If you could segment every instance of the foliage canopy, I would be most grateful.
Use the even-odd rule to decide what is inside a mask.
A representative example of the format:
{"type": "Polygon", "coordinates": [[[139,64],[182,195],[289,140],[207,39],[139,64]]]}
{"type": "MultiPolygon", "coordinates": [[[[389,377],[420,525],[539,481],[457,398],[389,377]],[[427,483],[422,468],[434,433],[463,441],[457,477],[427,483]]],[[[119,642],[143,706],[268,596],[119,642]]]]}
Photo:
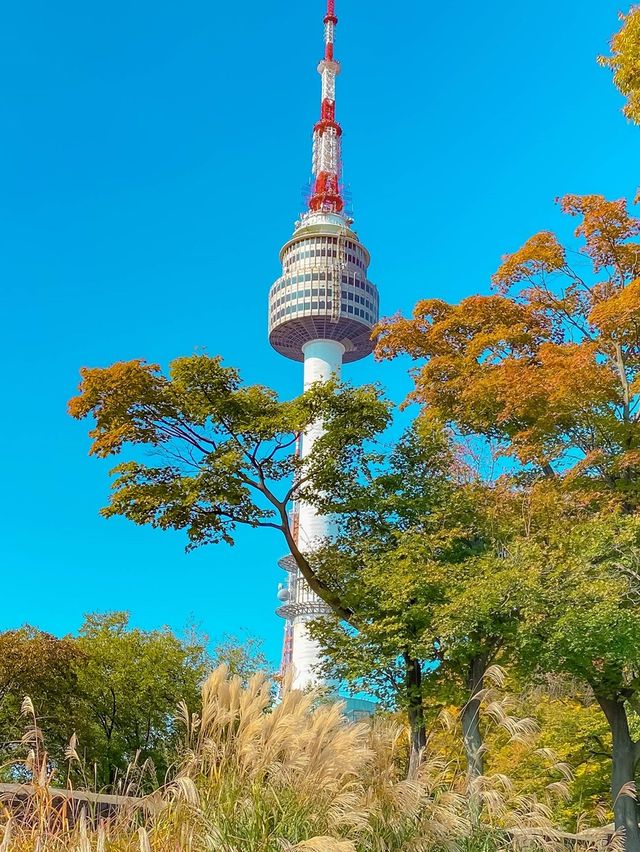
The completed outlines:
{"type": "Polygon", "coordinates": [[[613,37],[611,41],[611,55],[598,58],[600,63],[613,71],[614,82],[621,93],[627,100],[623,110],[625,115],[636,124],[640,124],[640,7],[634,5],[628,13],[620,16],[623,23],[621,28],[613,37]]]}

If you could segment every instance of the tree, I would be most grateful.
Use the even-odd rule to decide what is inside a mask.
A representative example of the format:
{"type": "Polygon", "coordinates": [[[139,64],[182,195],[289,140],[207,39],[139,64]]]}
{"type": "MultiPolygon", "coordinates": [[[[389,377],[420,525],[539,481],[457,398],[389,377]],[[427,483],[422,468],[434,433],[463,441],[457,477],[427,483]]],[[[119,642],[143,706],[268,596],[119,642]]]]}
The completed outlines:
{"type": "Polygon", "coordinates": [[[485,670],[504,648],[518,615],[515,600],[518,577],[501,556],[487,521],[487,492],[469,477],[445,431],[433,421],[408,431],[388,455],[371,456],[371,465],[348,465],[325,497],[324,509],[337,517],[339,536],[315,555],[318,572],[358,617],[355,627],[337,618],[319,620],[310,628],[326,652],[328,676],[346,680],[407,712],[410,730],[410,774],[414,775],[426,743],[425,692],[437,689],[447,700],[460,699],[464,746],[471,780],[483,773],[483,741],[480,722],[480,698],[485,670]]]}
{"type": "Polygon", "coordinates": [[[553,476],[555,468],[611,486],[619,492],[632,482],[638,439],[636,415],[637,397],[633,383],[640,363],[636,322],[640,299],[640,245],[630,240],[640,232],[640,221],[628,214],[625,201],[610,202],[599,196],[566,196],[562,201],[563,211],[583,219],[575,233],[586,238],[582,252],[592,263],[592,281],[582,277],[568,262],[567,253],[552,233],[541,233],[530,239],[518,252],[507,256],[493,279],[498,295],[470,297],[456,306],[435,299],[418,303],[412,320],[393,319],[379,326],[378,356],[387,357],[404,352],[426,361],[417,374],[414,398],[446,422],[453,423],[464,433],[479,434],[497,440],[504,454],[553,476]],[[507,296],[511,288],[525,284],[515,299],[507,296]]]}
{"type": "Polygon", "coordinates": [[[0,746],[1,762],[10,766],[19,758],[19,747],[24,730],[24,722],[20,714],[21,703],[27,695],[31,698],[48,749],[52,758],[59,761],[63,759],[65,747],[73,731],[69,729],[68,719],[75,714],[78,697],[76,671],[81,662],[81,652],[73,640],[68,638],[61,639],[32,627],[0,632],[0,746]]]}
{"type": "Polygon", "coordinates": [[[634,5],[627,15],[621,15],[622,27],[613,37],[611,41],[611,47],[612,55],[607,57],[599,57],[599,62],[613,71],[615,84],[623,96],[627,98],[623,111],[626,116],[636,124],[640,124],[640,7],[634,5]]]}
{"type": "MultiPolygon", "coordinates": [[[[625,200],[609,201],[600,195],[570,196],[561,199],[562,211],[580,219],[575,235],[583,240],[581,265],[590,264],[588,274],[569,262],[570,253],[549,231],[535,235],[518,251],[505,257],[493,280],[497,295],[471,297],[454,306],[437,299],[418,303],[411,320],[397,317],[380,324],[377,355],[388,358],[404,352],[423,362],[416,373],[413,397],[424,406],[424,417],[442,420],[461,432],[496,441],[513,469],[550,496],[545,525],[560,514],[566,523],[558,532],[559,548],[572,517],[563,510],[563,500],[597,514],[596,527],[607,542],[606,519],[620,515],[633,525],[637,521],[640,462],[639,396],[640,380],[640,246],[634,239],[640,232],[640,221],[629,214],[625,200]]],[[[565,654],[565,670],[589,681],[608,720],[614,742],[612,793],[617,827],[626,831],[626,848],[638,852],[640,841],[635,803],[624,792],[634,781],[635,747],[629,734],[627,703],[635,700],[640,683],[628,674],[636,670],[635,650],[627,644],[635,628],[635,612],[627,606],[618,617],[607,601],[624,601],[626,574],[617,587],[611,573],[620,562],[610,553],[602,554],[602,566],[608,566],[606,583],[614,585],[592,604],[603,577],[596,573],[588,538],[574,543],[587,549],[574,560],[565,561],[555,600],[545,572],[538,572],[543,592],[557,607],[539,623],[541,632],[561,643],[557,623],[565,624],[567,640],[585,638],[593,627],[588,653],[604,667],[606,678],[599,675],[596,666],[586,666],[584,655],[565,654]],[[561,596],[572,595],[574,624],[555,618],[567,609],[561,596]]],[[[630,532],[626,540],[632,547],[625,559],[635,555],[635,540],[630,532]]],[[[560,571],[566,551],[554,551],[560,571]]],[[[548,559],[547,551],[538,551],[538,559],[548,559]]]]}
{"type": "Polygon", "coordinates": [[[260,639],[250,636],[243,639],[232,635],[225,635],[216,645],[213,651],[213,658],[215,665],[225,665],[230,677],[239,677],[245,687],[253,675],[260,673],[268,675],[271,669],[269,662],[263,651],[263,644],[260,639]]]}
{"type": "Polygon", "coordinates": [[[127,613],[111,613],[103,615],[95,614],[87,616],[76,641],[82,657],[76,673],[82,709],[75,720],[81,761],[93,770],[98,787],[117,786],[131,771],[132,766],[138,768],[147,765],[152,783],[163,780],[171,762],[176,738],[173,721],[179,702],[184,701],[192,713],[198,708],[200,686],[209,667],[203,646],[197,642],[181,640],[167,629],[146,631],[130,627],[127,613]]]}
{"type": "Polygon", "coordinates": [[[208,668],[203,646],[194,640],[182,641],[167,630],[146,631],[129,628],[126,613],[87,616],[78,636],[55,637],[31,627],[0,633],[0,716],[2,735],[2,752],[11,767],[21,763],[25,755],[21,742],[25,723],[20,711],[23,698],[29,696],[48,756],[59,777],[68,761],[67,747],[74,734],[78,759],[69,765],[73,783],[84,781],[87,768],[99,787],[110,786],[125,775],[132,765],[146,763],[161,778],[170,764],[174,737],[172,718],[181,699],[195,709],[199,700],[199,686],[208,668]]]}
{"type": "Polygon", "coordinates": [[[102,512],[106,516],[122,515],[139,524],[186,530],[191,548],[221,541],[231,544],[238,524],[273,529],[281,533],[308,586],[342,618],[353,618],[351,610],[343,605],[336,593],[315,574],[306,554],[299,551],[288,512],[294,500],[312,498],[350,457],[360,457],[364,442],[386,427],[390,410],[375,388],[337,388],[334,382],[315,386],[293,401],[280,402],[273,391],[261,386],[243,387],[237,370],[223,366],[220,358],[196,356],[174,360],[166,378],[157,366],[138,361],[119,363],[104,369],[83,369],[79,395],[69,402],[70,414],[79,419],[94,417],[91,453],[100,457],[116,456],[125,447],[150,446],[163,461],[155,467],[135,460],[118,465],[109,506],[102,512]],[[321,418],[325,431],[303,464],[294,450],[301,434],[321,418]]]}
{"type": "Polygon", "coordinates": [[[581,509],[570,516],[560,511],[555,518],[545,517],[542,523],[533,516],[531,532],[513,550],[508,558],[527,573],[534,592],[522,624],[520,637],[523,662],[533,671],[568,674],[588,683],[611,729],[612,793],[617,828],[624,828],[627,848],[634,848],[638,822],[634,795],[637,764],[640,757],[640,739],[637,734],[638,706],[640,698],[640,590],[637,567],[640,562],[640,516],[610,511],[589,517],[581,509]]]}

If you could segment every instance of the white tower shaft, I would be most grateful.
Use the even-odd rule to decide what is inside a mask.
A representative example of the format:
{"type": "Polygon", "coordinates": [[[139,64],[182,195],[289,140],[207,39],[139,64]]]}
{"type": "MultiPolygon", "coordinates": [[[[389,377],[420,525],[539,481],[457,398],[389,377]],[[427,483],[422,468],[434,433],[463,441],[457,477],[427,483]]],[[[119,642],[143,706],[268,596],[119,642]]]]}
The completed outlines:
{"type": "MultiPolygon", "coordinates": [[[[308,587],[304,579],[297,571],[294,577],[295,598],[300,602],[304,602],[312,612],[295,616],[292,625],[293,635],[291,665],[294,688],[303,689],[321,683],[316,671],[322,659],[319,647],[309,636],[307,626],[309,621],[326,611],[326,606],[308,587]]],[[[307,390],[314,384],[340,378],[345,347],[337,341],[325,339],[317,339],[304,344],[304,389],[307,390]]],[[[320,545],[332,534],[332,523],[331,518],[321,514],[310,504],[301,502],[298,507],[298,546],[303,553],[308,553],[320,545]]],[[[301,446],[301,456],[303,460],[311,453],[315,442],[323,434],[323,424],[319,422],[310,427],[303,436],[301,446]]]]}

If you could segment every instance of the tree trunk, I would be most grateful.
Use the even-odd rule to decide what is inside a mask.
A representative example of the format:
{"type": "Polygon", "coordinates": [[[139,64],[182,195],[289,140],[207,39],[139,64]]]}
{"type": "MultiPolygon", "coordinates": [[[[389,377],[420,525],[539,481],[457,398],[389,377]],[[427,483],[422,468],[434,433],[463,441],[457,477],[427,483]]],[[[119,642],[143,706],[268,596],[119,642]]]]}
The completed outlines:
{"type": "Polygon", "coordinates": [[[408,778],[413,779],[417,777],[423,751],[426,745],[426,731],[423,702],[422,670],[420,661],[405,653],[404,657],[405,667],[405,696],[410,732],[410,752],[408,778]]]}
{"type": "Polygon", "coordinates": [[[461,712],[461,719],[464,747],[467,763],[467,777],[470,782],[482,775],[484,770],[483,755],[483,739],[480,727],[480,706],[481,702],[478,693],[483,689],[483,679],[487,664],[486,655],[479,655],[471,659],[466,676],[466,684],[469,697],[461,712]]]}
{"type": "Polygon", "coordinates": [[[613,699],[596,695],[597,700],[607,719],[611,730],[613,747],[612,754],[613,761],[611,789],[616,830],[622,831],[625,852],[640,852],[640,830],[638,824],[637,804],[633,794],[633,788],[627,787],[628,794],[624,792],[625,785],[633,785],[635,780],[636,748],[629,731],[627,715],[623,699],[620,695],[613,699]]]}

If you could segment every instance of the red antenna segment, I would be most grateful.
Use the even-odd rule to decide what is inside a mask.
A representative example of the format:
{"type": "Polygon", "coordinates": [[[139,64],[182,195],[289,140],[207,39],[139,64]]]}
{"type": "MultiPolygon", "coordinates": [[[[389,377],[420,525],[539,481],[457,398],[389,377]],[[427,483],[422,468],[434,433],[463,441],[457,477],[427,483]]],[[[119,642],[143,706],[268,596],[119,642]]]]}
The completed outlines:
{"type": "Polygon", "coordinates": [[[312,171],[314,180],[309,206],[312,211],[343,212],[344,206],[340,184],[342,169],[341,142],[342,129],[335,119],[336,93],[336,78],[340,71],[340,66],[334,57],[335,32],[338,20],[335,14],[335,0],[327,0],[327,10],[324,19],[325,47],[324,57],[317,68],[322,78],[321,120],[314,126],[312,171]]]}

